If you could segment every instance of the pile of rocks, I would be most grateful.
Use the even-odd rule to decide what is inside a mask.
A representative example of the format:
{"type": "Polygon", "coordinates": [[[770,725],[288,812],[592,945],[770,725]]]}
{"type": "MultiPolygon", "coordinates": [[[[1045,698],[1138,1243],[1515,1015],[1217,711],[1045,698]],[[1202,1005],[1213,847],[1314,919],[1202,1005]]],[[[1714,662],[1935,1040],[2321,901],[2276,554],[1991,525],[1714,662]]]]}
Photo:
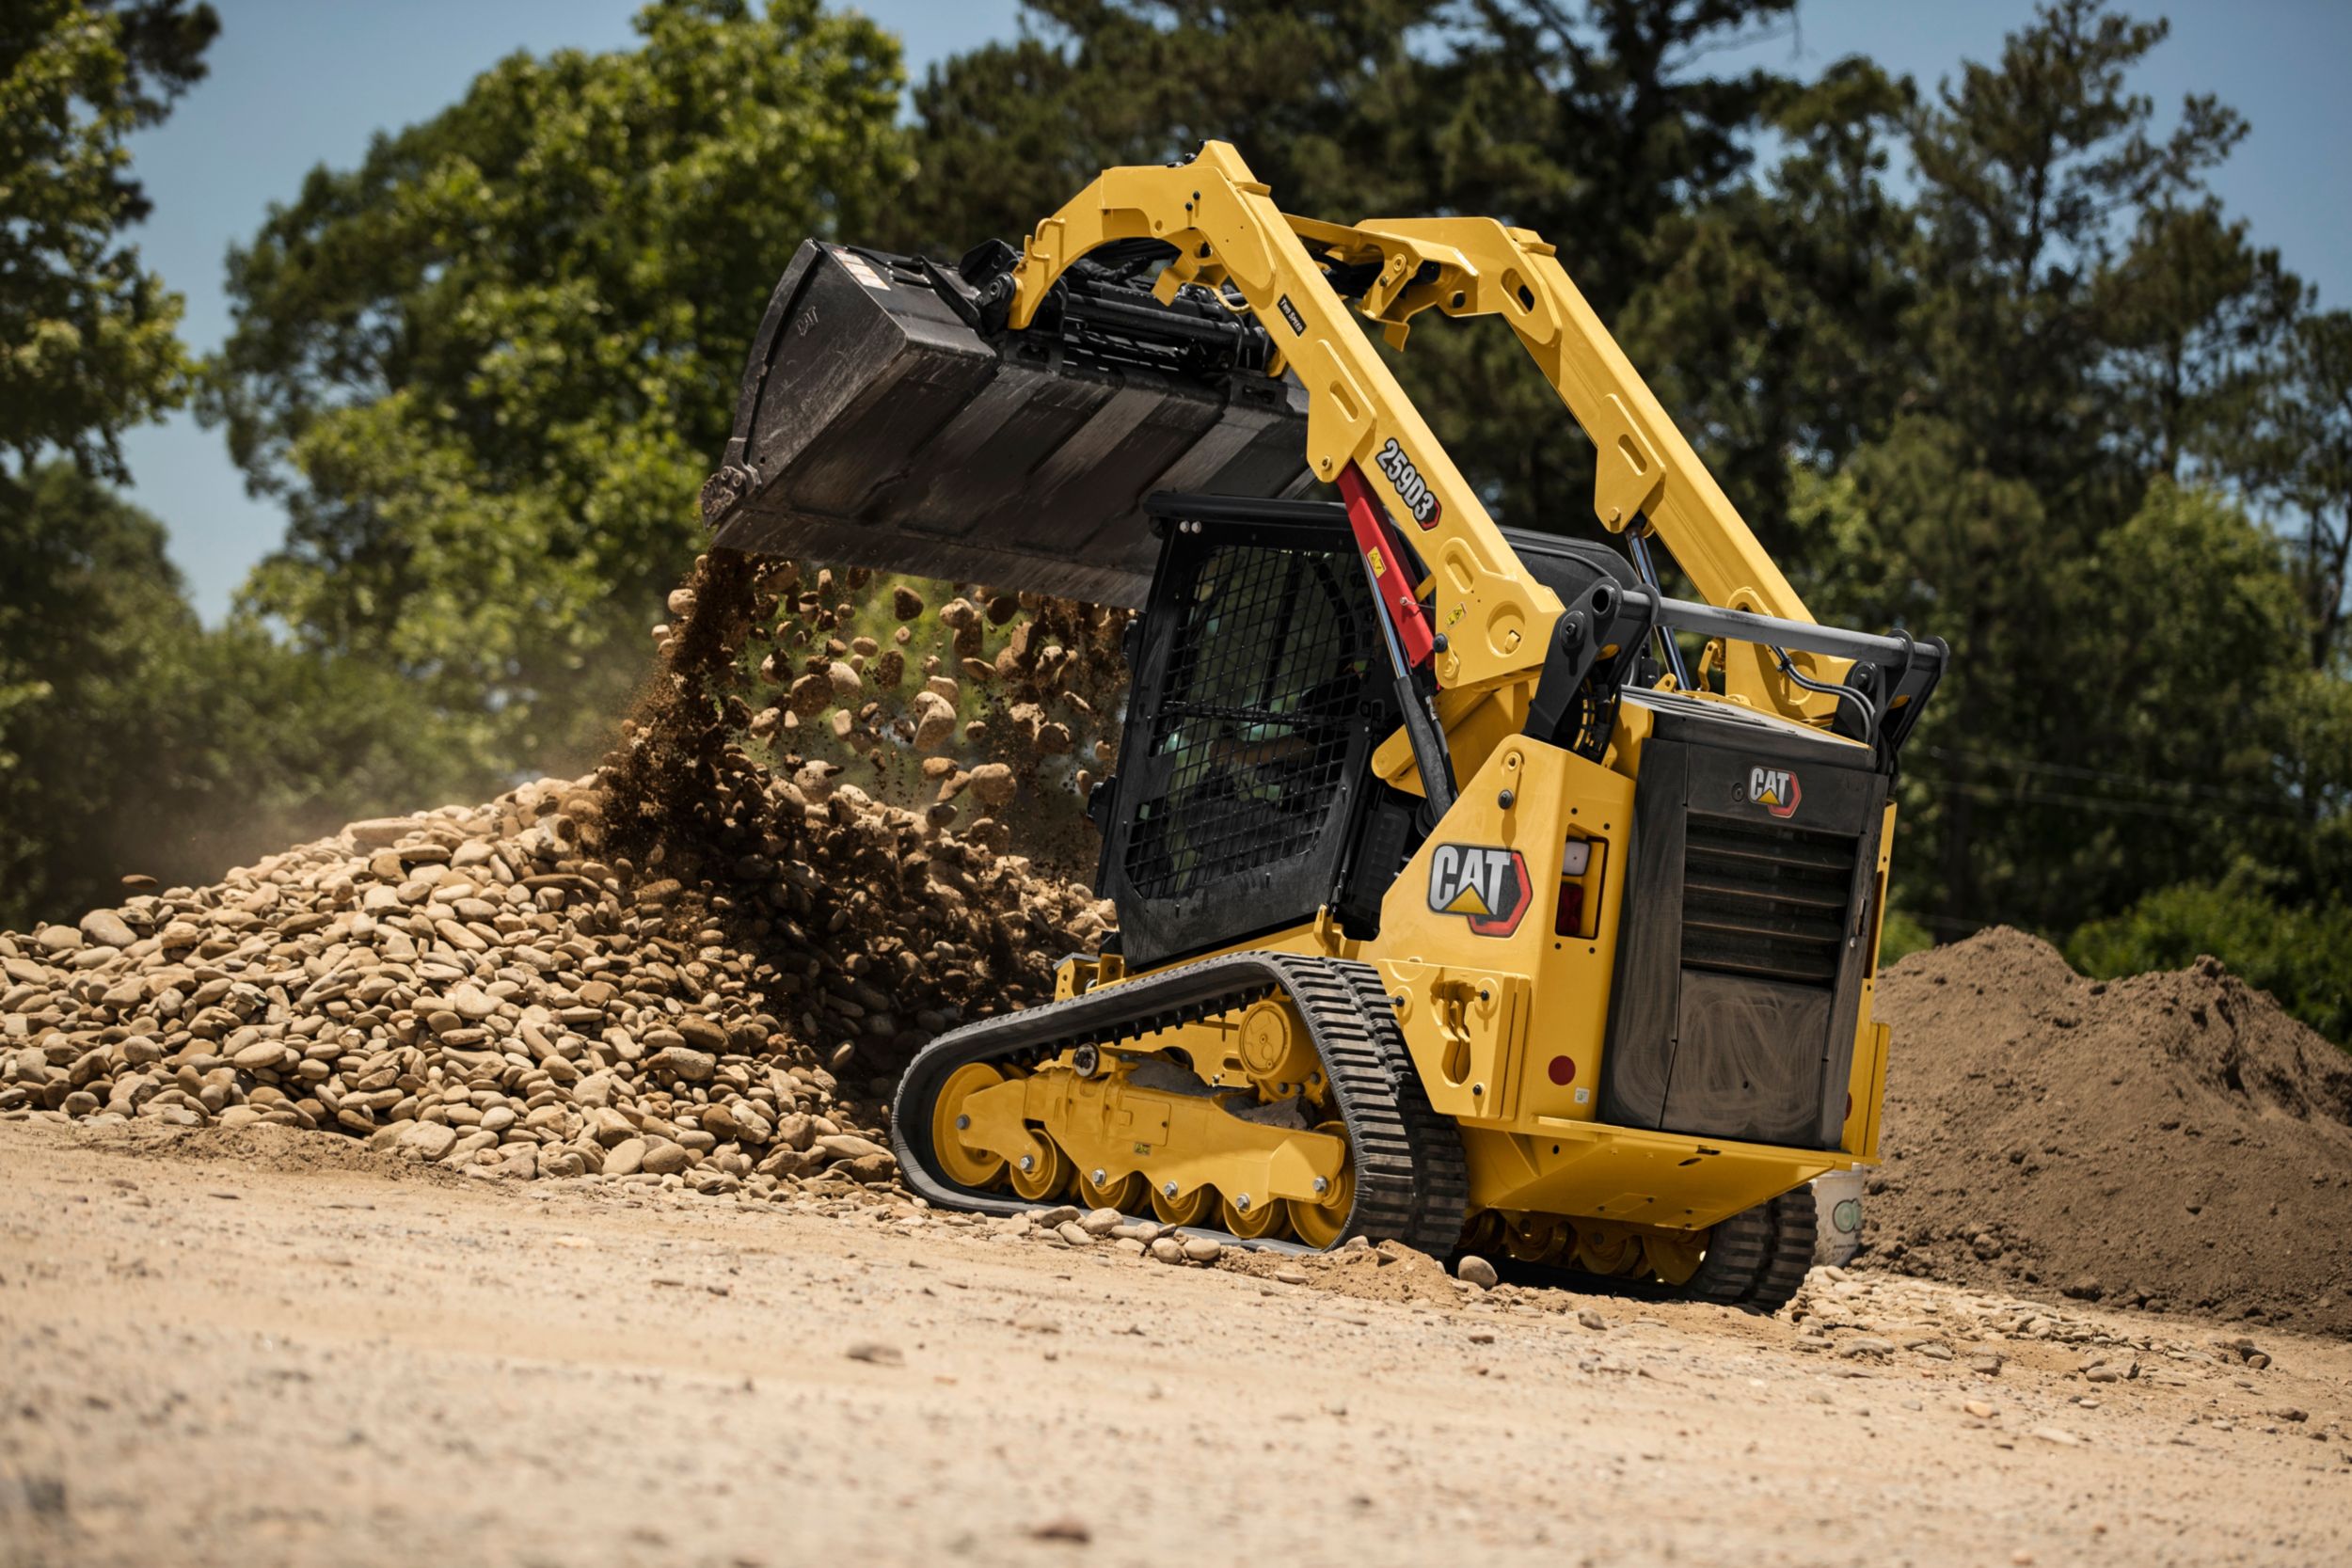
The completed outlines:
{"type": "Polygon", "coordinates": [[[887,1180],[892,1167],[866,1089],[938,1030],[1051,987],[1043,958],[1101,932],[1092,896],[842,786],[813,800],[789,780],[768,780],[758,800],[766,835],[712,875],[689,872],[694,854],[654,847],[644,864],[598,858],[615,800],[606,777],[528,784],[486,806],[353,824],[340,835],[274,856],[211,887],[136,892],[119,907],[0,941],[0,1114],[228,1126],[262,1122],[364,1135],[426,1159],[519,1176],[644,1173],[719,1192],[826,1173],[863,1182],[887,1180]]]}
{"type": "MultiPolygon", "coordinates": [[[[486,805],[358,823],[200,888],[138,889],[119,907],[0,941],[0,1117],[143,1118],[192,1126],[265,1123],[364,1135],[421,1159],[520,1176],[632,1176],[721,1192],[818,1176],[877,1183],[892,1173],[878,1101],[914,1050],[959,1022],[1050,995],[1054,958],[1102,939],[1110,906],[1006,850],[1012,832],[993,816],[1019,792],[1012,765],[934,758],[935,796],[921,811],[890,806],[843,780],[843,765],[783,749],[802,715],[834,710],[825,736],[883,751],[942,741],[938,713],[964,689],[929,655],[914,708],[902,715],[865,693],[903,682],[910,630],[890,650],[854,631],[830,571],[803,585],[795,563],[716,554],[699,561],[659,633],[662,668],[614,753],[588,779],[532,783],[486,805]],[[762,680],[789,688],[781,705],[753,708],[762,680]],[[966,792],[983,812],[951,832],[966,792]]],[[[1059,755],[1075,743],[1040,702],[1057,692],[1063,714],[1092,712],[1069,677],[1117,639],[1117,618],[1052,601],[954,599],[938,616],[966,682],[994,681],[1034,752],[1059,755]],[[1019,622],[983,672],[984,626],[1019,622]]],[[[902,623],[926,613],[921,595],[901,588],[890,601],[902,623]]]]}

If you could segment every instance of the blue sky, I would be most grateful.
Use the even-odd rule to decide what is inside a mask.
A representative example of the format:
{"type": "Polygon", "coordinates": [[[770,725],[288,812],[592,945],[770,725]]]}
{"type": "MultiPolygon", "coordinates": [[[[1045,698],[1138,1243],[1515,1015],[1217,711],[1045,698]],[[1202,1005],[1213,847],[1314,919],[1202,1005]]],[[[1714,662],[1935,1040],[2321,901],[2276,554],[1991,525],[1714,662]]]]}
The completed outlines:
{"type": "MultiPolygon", "coordinates": [[[[356,164],[373,134],[424,119],[458,97],[476,71],[515,50],[626,47],[636,0],[214,0],[225,25],[211,56],[212,73],[165,125],[135,139],[132,151],[155,210],[136,238],[148,263],[187,298],[183,335],[199,353],[216,348],[229,326],[222,277],[226,251],[256,231],[271,203],[290,198],[311,166],[356,164]]],[[[2136,84],[2164,109],[2190,91],[2211,91],[2249,117],[2253,133],[2215,182],[2229,206],[2335,306],[2352,300],[2351,217],[2342,195],[2352,158],[2352,116],[2344,105],[2343,63],[2352,56],[2352,7],[2336,0],[2178,0],[2132,8],[2173,19],[2173,37],[2155,53],[2136,84]]],[[[277,542],[282,523],[275,508],[247,498],[220,435],[183,415],[125,437],[135,499],[165,520],[199,611],[217,620],[249,566],[277,542]]],[[[1807,73],[1844,55],[1863,52],[1929,86],[1968,58],[1991,59],[2007,32],[2031,13],[2030,0],[1806,0],[1795,31],[1717,57],[1729,70],[1755,63],[1807,73]]],[[[903,36],[912,70],[1017,29],[1014,0],[868,0],[857,7],[903,36]]]]}

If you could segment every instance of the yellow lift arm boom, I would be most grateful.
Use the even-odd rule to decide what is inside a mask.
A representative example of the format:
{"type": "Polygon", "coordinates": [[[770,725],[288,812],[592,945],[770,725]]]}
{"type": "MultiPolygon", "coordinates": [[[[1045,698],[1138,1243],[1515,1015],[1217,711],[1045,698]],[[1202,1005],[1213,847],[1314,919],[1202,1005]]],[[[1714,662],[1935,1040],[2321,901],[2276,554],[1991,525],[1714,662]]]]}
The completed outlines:
{"type": "MultiPolygon", "coordinates": [[[[1013,277],[1010,325],[1027,326],[1065,267],[1101,245],[1128,238],[1162,239],[1179,251],[1159,282],[1164,298],[1184,283],[1231,284],[1271,335],[1280,356],[1309,392],[1308,461],[1317,476],[1335,483],[1351,463],[1375,483],[1391,515],[1431,567],[1435,627],[1448,639],[1435,670],[1444,687],[1460,692],[1526,678],[1540,666],[1559,600],[1529,573],[1356,322],[1317,260],[1381,266],[1361,308],[1401,349],[1412,316],[1433,306],[1448,316],[1501,315],[1598,450],[1595,514],[1613,532],[1645,521],[1710,603],[1803,622],[1811,615],[1540,237],[1486,218],[1389,219],[1346,226],[1284,215],[1231,145],[1211,140],[1190,164],[1111,168],[1028,236],[1013,277]]],[[[1818,722],[1831,701],[1795,689],[1751,646],[1730,650],[1725,691],[1762,709],[1818,722]]],[[[1843,662],[1799,655],[1815,674],[1837,679],[1843,662]]]]}

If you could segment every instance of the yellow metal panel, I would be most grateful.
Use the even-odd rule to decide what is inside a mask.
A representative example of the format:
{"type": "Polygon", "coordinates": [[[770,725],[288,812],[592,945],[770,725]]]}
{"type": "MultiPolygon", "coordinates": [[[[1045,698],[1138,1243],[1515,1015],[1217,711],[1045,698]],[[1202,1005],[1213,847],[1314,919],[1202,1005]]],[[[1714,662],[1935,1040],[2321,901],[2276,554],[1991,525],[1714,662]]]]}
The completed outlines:
{"type": "Polygon", "coordinates": [[[1868,956],[1857,1014],[1855,1049],[1849,1083],[1849,1100],[1840,1148],[1862,1161],[1876,1161],[1890,1036],[1886,1025],[1874,1022],[1877,962],[1884,918],[1898,808],[1890,802],[1883,811],[1875,867],[1872,898],[1872,928],[1867,935],[1868,956]]]}
{"type": "Polygon", "coordinates": [[[1448,1081],[1445,1066],[1453,1043],[1429,993],[1433,975],[1471,974],[1524,976],[1529,979],[1527,1025],[1517,1032],[1513,1057],[1497,1075],[1507,1085],[1452,1113],[1483,1122],[1521,1125],[1536,1115],[1591,1118],[1615,953],[1622,878],[1632,818],[1633,782],[1609,769],[1520,735],[1499,744],[1466,784],[1454,809],[1400,875],[1384,900],[1380,940],[1368,957],[1380,965],[1391,994],[1406,998],[1398,1018],[1410,1053],[1434,1098],[1448,1081]],[[1512,852],[1527,887],[1527,906],[1507,934],[1491,934],[1495,923],[1432,905],[1433,869],[1447,847],[1512,852]],[[1602,862],[1590,937],[1561,935],[1553,928],[1565,847],[1571,837],[1597,845],[1602,862]],[[1514,803],[1500,804],[1506,788],[1514,803]]]}
{"type": "Polygon", "coordinates": [[[1545,1117],[1523,1133],[1465,1127],[1463,1136],[1470,1167],[1472,1207],[1556,1213],[1681,1228],[1702,1228],[1851,1162],[1836,1152],[1788,1149],[1545,1117]]]}
{"type": "Polygon", "coordinates": [[[967,1147],[993,1153],[1017,1165],[1024,1154],[1043,1158],[1047,1151],[1032,1129],[1045,1127],[1082,1172],[1103,1170],[1113,1186],[1149,1163],[1155,1180],[1175,1180],[1184,1193],[1212,1181],[1231,1196],[1248,1192],[1258,1202],[1279,1197],[1315,1201],[1317,1180],[1336,1181],[1346,1155],[1342,1140],[1331,1134],[1248,1122],[1227,1113],[1217,1099],[1135,1087],[1116,1073],[1085,1080],[1067,1070],[1050,1069],[980,1089],[962,1102],[971,1125],[959,1131],[967,1147]]]}

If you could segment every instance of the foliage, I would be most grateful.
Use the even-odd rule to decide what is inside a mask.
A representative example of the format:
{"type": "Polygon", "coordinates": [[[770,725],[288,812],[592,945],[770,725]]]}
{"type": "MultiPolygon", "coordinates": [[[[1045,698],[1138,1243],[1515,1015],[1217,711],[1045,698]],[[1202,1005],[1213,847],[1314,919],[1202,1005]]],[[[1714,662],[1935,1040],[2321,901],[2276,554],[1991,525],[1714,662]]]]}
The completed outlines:
{"type": "Polygon", "coordinates": [[[2185,882],[2152,894],[2120,914],[2083,925],[2066,944],[2069,960],[2087,975],[2112,976],[2190,966],[2200,956],[2212,955],[2249,984],[2271,992],[2286,1009],[2337,1043],[2352,1046],[2352,907],[2338,897],[2315,904],[2282,900],[2257,869],[2244,864],[2221,879],[2185,882]]]}
{"type": "Polygon", "coordinates": [[[256,571],[241,602],[311,647],[400,673],[444,712],[487,723],[503,755],[539,765],[581,756],[625,701],[647,626],[700,532],[692,499],[726,436],[744,352],[783,264],[808,235],[869,235],[905,173],[898,43],[861,16],[822,13],[814,0],[776,0],[756,15],[739,0],[663,0],[639,14],[637,50],[509,57],[477,78],[460,102],[426,122],[377,141],[356,170],[319,170],[230,262],[235,327],[222,356],[214,406],[255,483],[283,498],[291,519],[285,546],[256,571]]]}
{"type": "Polygon", "coordinates": [[[1889,908],[1882,923],[1877,963],[1882,970],[1911,955],[1934,945],[1934,937],[1926,927],[1900,908],[1889,908]]]}
{"type": "Polygon", "coordinates": [[[386,671],[287,650],[249,622],[206,632],[187,605],[159,522],[63,461],[50,461],[19,481],[0,476],[0,561],[8,564],[10,592],[0,599],[0,927],[107,902],[114,878],[132,871],[191,881],[212,879],[223,864],[398,802],[418,787],[478,788],[487,775],[479,759],[455,752],[406,686],[386,671]]]}
{"type": "MultiPolygon", "coordinates": [[[[1706,54],[1790,12],[1795,0],[1599,0],[1565,8],[1540,0],[1327,0],[1313,6],[1176,0],[1032,0],[1033,30],[1016,42],[986,47],[936,68],[916,94],[918,178],[900,239],[955,249],[989,235],[1017,236],[1076,194],[1104,166],[1182,157],[1208,135],[1233,141],[1288,210],[1333,217],[1449,211],[1487,214],[1544,231],[1596,308],[1613,316],[1645,277],[1655,230],[1669,214],[1729,190],[1751,160],[1750,134],[1784,83],[1762,71],[1729,78],[1707,71],[1706,54]]],[[[1570,437],[1550,391],[1526,373],[1520,347],[1497,323],[1420,334],[1399,372],[1455,460],[1512,515],[1574,523],[1591,512],[1591,451],[1570,437]]]]}
{"type": "Polygon", "coordinates": [[[182,306],[120,237],[150,210],[143,189],[127,172],[126,136],[163,119],[172,101],[204,75],[203,54],[219,27],[211,6],[177,0],[12,0],[0,18],[0,443],[21,472],[52,451],[119,478],[119,433],[183,400],[187,365],[175,331],[182,306]]]}

